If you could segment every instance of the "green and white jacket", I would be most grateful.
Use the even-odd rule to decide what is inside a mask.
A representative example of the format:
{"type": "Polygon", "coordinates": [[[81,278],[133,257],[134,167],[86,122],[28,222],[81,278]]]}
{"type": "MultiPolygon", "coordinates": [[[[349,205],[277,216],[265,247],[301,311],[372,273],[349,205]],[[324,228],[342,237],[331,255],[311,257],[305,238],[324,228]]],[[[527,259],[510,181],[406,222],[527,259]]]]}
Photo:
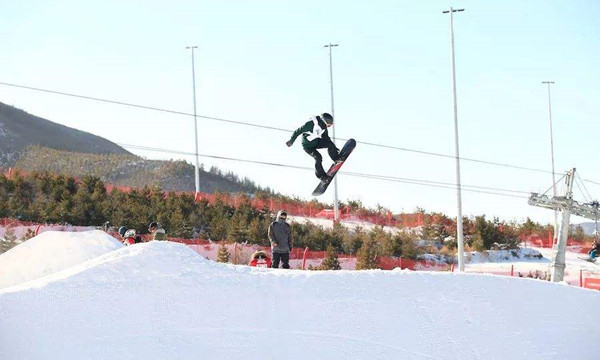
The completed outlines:
{"type": "Polygon", "coordinates": [[[307,122],[302,126],[293,132],[291,139],[289,140],[293,143],[299,135],[303,135],[302,144],[304,149],[315,149],[320,139],[331,141],[328,134],[327,126],[324,121],[319,118],[314,116],[307,122]]]}

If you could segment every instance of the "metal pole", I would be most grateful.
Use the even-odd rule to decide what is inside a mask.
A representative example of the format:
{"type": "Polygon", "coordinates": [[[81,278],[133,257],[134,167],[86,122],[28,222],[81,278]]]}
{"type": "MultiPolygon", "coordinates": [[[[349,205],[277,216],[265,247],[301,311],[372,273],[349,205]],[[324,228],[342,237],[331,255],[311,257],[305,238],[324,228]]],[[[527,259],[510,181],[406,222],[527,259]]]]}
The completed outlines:
{"type": "Polygon", "coordinates": [[[453,12],[461,12],[465,9],[454,9],[451,7],[449,11],[443,11],[443,13],[450,13],[451,45],[451,55],[452,71],[453,93],[454,116],[455,140],[456,168],[457,194],[457,240],[458,252],[457,257],[458,259],[459,271],[464,271],[464,242],[462,218],[462,208],[461,191],[460,170],[459,144],[458,131],[456,86],[455,63],[454,39],[453,20],[453,12]]]}
{"type": "Polygon", "coordinates": [[[195,145],[195,186],[196,198],[200,192],[199,173],[199,168],[198,145],[198,132],[197,123],[196,100],[195,74],[194,49],[199,48],[196,46],[190,46],[185,49],[191,49],[192,57],[192,67],[193,89],[193,93],[194,115],[194,123],[195,145]]]}
{"type": "Polygon", "coordinates": [[[555,255],[551,265],[552,266],[551,281],[554,282],[558,282],[563,281],[566,264],[566,248],[568,239],[569,225],[573,202],[572,191],[575,178],[575,168],[573,168],[566,177],[566,182],[567,188],[564,199],[565,203],[561,208],[562,214],[562,218],[559,230],[559,235],[556,247],[555,255]]]}
{"type": "MultiPolygon", "coordinates": [[[[548,92],[548,102],[549,116],[550,132],[551,154],[552,171],[553,191],[553,196],[556,197],[557,195],[556,189],[555,168],[554,156],[553,141],[553,132],[551,112],[551,103],[550,88],[550,84],[554,84],[554,81],[543,81],[542,84],[547,84],[548,92]]],[[[557,244],[558,234],[558,211],[555,210],[554,228],[553,243],[553,248],[557,244]]]]}
{"type": "MultiPolygon", "coordinates": [[[[334,144],[336,143],[335,131],[337,120],[335,117],[334,108],[334,94],[333,87],[332,64],[332,47],[336,47],[340,44],[333,44],[329,43],[329,44],[323,46],[329,48],[330,72],[330,83],[331,105],[331,114],[335,120],[334,119],[334,124],[332,128],[332,132],[334,144]]],[[[334,221],[337,222],[339,221],[338,196],[337,175],[334,179],[334,221]]]]}

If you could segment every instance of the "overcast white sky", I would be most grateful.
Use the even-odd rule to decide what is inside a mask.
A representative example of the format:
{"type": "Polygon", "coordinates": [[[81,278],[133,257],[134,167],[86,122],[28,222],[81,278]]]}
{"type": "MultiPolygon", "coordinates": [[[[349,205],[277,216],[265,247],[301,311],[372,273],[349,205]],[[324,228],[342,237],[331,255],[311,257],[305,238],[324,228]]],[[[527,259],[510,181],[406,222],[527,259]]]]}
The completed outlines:
{"type": "MultiPolygon", "coordinates": [[[[196,45],[197,114],[293,130],[314,114],[330,110],[328,51],[323,44],[340,43],[334,50],[336,136],[357,139],[359,143],[344,171],[450,183],[456,183],[454,159],[368,146],[360,141],[449,155],[454,154],[449,31],[448,1],[421,1],[121,1],[0,1],[2,50],[0,57],[0,82],[24,85],[192,113],[191,55],[185,46],[196,45]]],[[[507,1],[497,2],[455,1],[453,7],[467,9],[455,15],[458,112],[461,157],[551,171],[547,89],[540,81],[553,80],[552,101],[556,171],[562,173],[575,166],[586,189],[576,189],[575,199],[582,201],[600,197],[598,166],[600,29],[598,1],[507,1]]],[[[114,142],[194,152],[193,118],[120,106],[0,85],[0,101],[53,121],[108,138],[114,142]]],[[[288,133],[199,119],[199,153],[308,167],[314,164],[298,143],[287,149],[288,133]]],[[[369,206],[381,205],[397,212],[421,208],[456,216],[456,191],[451,189],[339,175],[340,200],[358,200],[369,206]]],[[[467,161],[461,161],[462,184],[527,192],[544,192],[552,186],[551,174],[467,161]]],[[[200,158],[202,163],[230,170],[282,193],[308,199],[317,182],[312,171],[200,158]]],[[[463,195],[463,214],[522,220],[528,216],[538,221],[550,222],[553,212],[527,205],[527,193],[511,193],[517,198],[465,191],[463,195]]],[[[181,158],[177,155],[132,150],[147,158],[181,158]]],[[[318,200],[333,202],[333,188],[318,200]]]]}

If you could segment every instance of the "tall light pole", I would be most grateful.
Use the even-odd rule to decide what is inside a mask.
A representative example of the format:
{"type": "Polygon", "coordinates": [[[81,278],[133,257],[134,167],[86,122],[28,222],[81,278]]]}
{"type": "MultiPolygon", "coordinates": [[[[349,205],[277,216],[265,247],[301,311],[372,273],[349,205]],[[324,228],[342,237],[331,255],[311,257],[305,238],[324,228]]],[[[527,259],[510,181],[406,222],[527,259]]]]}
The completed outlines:
{"type": "Polygon", "coordinates": [[[453,93],[455,140],[456,168],[457,196],[457,237],[458,255],[457,253],[459,271],[464,271],[464,240],[463,235],[462,212],[461,187],[460,174],[459,140],[458,135],[457,106],[456,86],[455,63],[454,39],[453,20],[453,12],[461,12],[465,9],[453,9],[452,7],[447,11],[443,11],[443,13],[450,13],[451,49],[452,78],[453,86],[453,93]]]}
{"type": "MultiPolygon", "coordinates": [[[[338,44],[333,44],[329,43],[329,44],[323,46],[329,48],[330,76],[330,82],[331,104],[331,114],[334,118],[334,124],[332,128],[332,132],[334,144],[336,140],[335,134],[335,130],[337,122],[334,112],[334,95],[333,86],[332,63],[332,48],[340,45],[338,44]]],[[[338,195],[337,176],[334,179],[334,218],[335,222],[339,221],[338,199],[338,195]]]]}
{"type": "Polygon", "coordinates": [[[196,102],[196,98],[195,75],[194,49],[199,48],[196,46],[190,46],[185,49],[191,49],[192,61],[192,69],[193,91],[194,117],[194,123],[195,145],[195,192],[196,192],[195,196],[197,197],[200,191],[199,174],[198,144],[198,132],[197,123],[196,102]]]}
{"type": "MultiPolygon", "coordinates": [[[[553,132],[551,110],[551,106],[550,85],[555,83],[552,81],[543,81],[542,84],[547,84],[548,94],[548,107],[549,115],[550,133],[551,155],[552,170],[553,192],[553,196],[556,197],[557,195],[556,189],[555,168],[554,158],[553,139],[553,132]]],[[[558,215],[558,211],[555,210],[554,232],[553,239],[553,245],[557,243],[558,233],[558,220],[557,222],[558,215]]]]}

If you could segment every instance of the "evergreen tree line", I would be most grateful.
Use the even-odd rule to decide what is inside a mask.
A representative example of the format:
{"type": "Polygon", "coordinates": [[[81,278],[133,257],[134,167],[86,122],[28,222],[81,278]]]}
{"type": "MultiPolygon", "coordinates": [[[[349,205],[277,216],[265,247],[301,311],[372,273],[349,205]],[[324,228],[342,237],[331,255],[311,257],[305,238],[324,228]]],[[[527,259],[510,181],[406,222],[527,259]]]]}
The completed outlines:
{"type": "MultiPolygon", "coordinates": [[[[171,237],[210,239],[214,241],[228,240],[236,242],[269,246],[268,227],[274,217],[267,208],[257,209],[252,206],[248,195],[239,194],[237,208],[227,205],[216,196],[217,200],[211,205],[205,200],[196,202],[191,194],[166,193],[159,189],[146,187],[128,192],[117,190],[108,192],[104,184],[98,177],[85,176],[79,181],[72,177],[35,172],[24,176],[17,173],[10,179],[3,175],[0,176],[0,216],[26,221],[84,226],[101,226],[107,221],[115,227],[123,226],[136,229],[140,234],[147,233],[147,225],[152,221],[159,221],[171,237]]],[[[329,245],[338,253],[355,254],[366,244],[373,248],[372,253],[378,255],[401,256],[405,250],[414,248],[403,244],[415,241],[415,236],[403,235],[393,235],[380,228],[370,231],[360,229],[350,230],[338,224],[331,229],[327,229],[307,223],[291,223],[294,247],[305,248],[315,251],[325,251],[329,245]]],[[[407,256],[415,256],[414,252],[409,251],[407,256]]]]}
{"type": "MultiPolygon", "coordinates": [[[[23,176],[17,173],[11,179],[0,174],[0,216],[42,223],[64,223],[83,226],[101,226],[107,221],[114,226],[124,226],[135,229],[140,233],[146,233],[148,224],[152,221],[159,221],[171,237],[210,239],[214,241],[230,241],[268,246],[267,228],[274,217],[267,208],[257,209],[252,206],[248,195],[240,194],[237,209],[226,204],[218,198],[212,205],[205,200],[196,202],[192,194],[166,193],[156,187],[146,187],[128,192],[116,190],[107,193],[105,185],[98,177],[84,176],[79,182],[72,177],[42,173],[33,173],[23,176]]],[[[377,256],[401,256],[414,259],[418,254],[433,250],[419,245],[417,239],[422,238],[443,242],[448,236],[455,236],[455,227],[450,219],[439,213],[427,218],[439,220],[425,224],[421,234],[400,233],[393,234],[378,227],[369,231],[359,228],[351,230],[338,224],[329,229],[307,223],[291,223],[294,247],[305,248],[315,251],[325,251],[330,247],[337,253],[357,255],[360,268],[371,268],[377,256]]],[[[528,219],[523,225],[502,222],[495,218],[489,221],[483,215],[471,219],[463,218],[466,242],[476,250],[490,249],[497,243],[509,248],[517,247],[519,234],[546,233],[550,225],[543,226],[528,219]]],[[[453,243],[446,243],[452,249],[453,243]]],[[[265,194],[257,193],[259,197],[265,194]]]]}

